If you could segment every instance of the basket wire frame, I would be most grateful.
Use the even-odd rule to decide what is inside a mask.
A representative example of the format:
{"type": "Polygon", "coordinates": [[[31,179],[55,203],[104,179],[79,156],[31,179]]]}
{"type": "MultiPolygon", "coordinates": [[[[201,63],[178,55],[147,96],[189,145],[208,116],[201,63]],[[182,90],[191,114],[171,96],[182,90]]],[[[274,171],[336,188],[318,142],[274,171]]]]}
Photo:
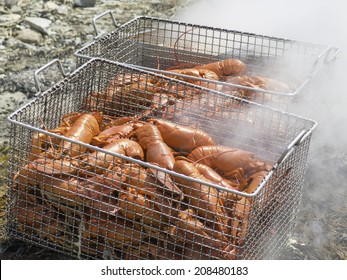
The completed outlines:
{"type": "Polygon", "coordinates": [[[107,60],[93,59],[8,117],[11,127],[11,158],[9,166],[9,235],[81,259],[221,259],[225,258],[248,259],[272,259],[280,251],[292,229],[301,195],[308,151],[312,132],[316,125],[314,121],[201,87],[107,60]],[[252,194],[229,190],[218,185],[176,173],[145,162],[64,137],[46,130],[58,127],[65,115],[73,112],[93,112],[100,111],[112,117],[131,117],[139,119],[162,118],[183,125],[195,126],[207,132],[220,144],[253,152],[276,167],[252,194]],[[176,193],[167,189],[168,182],[174,181],[180,188],[184,188],[182,181],[190,188],[201,186],[201,195],[219,198],[222,192],[233,193],[237,198],[224,207],[232,214],[231,223],[227,227],[229,231],[235,231],[236,235],[227,234],[228,244],[235,250],[227,251],[224,244],[217,243],[221,221],[198,217],[197,213],[203,211],[209,216],[216,214],[192,202],[194,195],[187,193],[183,201],[178,198],[176,193]],[[75,150],[74,165],[57,160],[52,169],[52,160],[44,155],[31,162],[33,139],[38,141],[38,147],[48,147],[59,140],[77,145],[70,145],[70,151],[75,150]],[[283,153],[289,145],[302,131],[306,131],[305,136],[282,158],[283,153]],[[92,160],[98,153],[106,154],[100,168],[92,160]],[[120,86],[108,101],[107,91],[116,81],[120,86]],[[108,162],[107,155],[111,156],[114,162],[112,170],[102,166],[108,162]],[[154,79],[160,80],[155,89],[146,83],[154,79]],[[154,91],[157,97],[149,100],[147,95],[154,91]],[[84,161],[86,148],[88,151],[88,162],[84,161]],[[207,237],[204,227],[208,229],[212,239],[207,237]],[[188,227],[186,217],[194,226],[188,227]],[[131,95],[128,87],[123,84],[131,85],[131,95]],[[121,177],[122,187],[118,187],[121,177]]]}
{"type": "MultiPolygon", "coordinates": [[[[200,65],[230,58],[239,59],[248,65],[247,76],[265,76],[276,79],[288,85],[290,89],[264,89],[251,87],[246,84],[241,86],[234,83],[220,82],[203,79],[207,87],[214,87],[221,91],[253,100],[259,103],[280,109],[294,112],[296,103],[302,94],[309,94],[311,86],[320,81],[313,77],[318,73],[326,70],[326,66],[335,58],[340,49],[335,47],[320,45],[264,35],[205,26],[150,17],[138,17],[120,26],[114,31],[106,34],[97,36],[95,40],[76,52],[78,67],[90,59],[97,57],[125,63],[164,74],[171,74],[164,69],[186,65],[185,68],[189,68],[189,65],[200,65]]],[[[175,73],[175,78],[188,80],[185,75],[175,73]]],[[[199,82],[200,78],[189,77],[191,81],[199,82]]]]}

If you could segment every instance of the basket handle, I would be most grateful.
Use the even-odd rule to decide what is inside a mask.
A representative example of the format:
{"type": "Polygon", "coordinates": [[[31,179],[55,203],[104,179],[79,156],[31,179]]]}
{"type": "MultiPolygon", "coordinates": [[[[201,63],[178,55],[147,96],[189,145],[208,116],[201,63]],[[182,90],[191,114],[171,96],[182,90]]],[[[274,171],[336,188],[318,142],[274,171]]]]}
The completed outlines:
{"type": "Polygon", "coordinates": [[[327,64],[331,62],[334,58],[335,59],[340,50],[339,48],[335,47],[327,47],[326,49],[317,56],[314,62],[311,70],[309,74],[309,77],[313,76],[319,69],[318,68],[318,64],[319,66],[320,62],[323,64],[327,64]]]}
{"type": "Polygon", "coordinates": [[[306,129],[302,131],[301,131],[297,137],[290,143],[281,155],[276,164],[274,165],[273,169],[276,169],[293,151],[295,146],[297,146],[305,139],[308,134],[306,133],[310,130],[306,129]]]}
{"type": "Polygon", "coordinates": [[[335,59],[336,59],[337,54],[341,51],[341,49],[336,47],[330,47],[325,57],[324,62],[325,63],[330,63],[335,59]]]}
{"type": "Polygon", "coordinates": [[[52,66],[52,65],[57,63],[62,76],[65,78],[68,74],[65,73],[61,63],[59,59],[53,59],[53,60],[40,68],[34,72],[34,78],[35,84],[37,88],[38,91],[35,96],[39,96],[42,92],[40,83],[38,77],[39,74],[43,71],[52,66]]]}
{"type": "Polygon", "coordinates": [[[106,11],[98,15],[93,18],[92,23],[94,30],[96,34],[95,38],[96,37],[98,37],[100,35],[98,29],[96,25],[97,20],[104,16],[108,14],[110,14],[112,21],[115,27],[117,28],[117,26],[116,21],[112,12],[113,11],[107,10],[109,11],[106,11]]]}

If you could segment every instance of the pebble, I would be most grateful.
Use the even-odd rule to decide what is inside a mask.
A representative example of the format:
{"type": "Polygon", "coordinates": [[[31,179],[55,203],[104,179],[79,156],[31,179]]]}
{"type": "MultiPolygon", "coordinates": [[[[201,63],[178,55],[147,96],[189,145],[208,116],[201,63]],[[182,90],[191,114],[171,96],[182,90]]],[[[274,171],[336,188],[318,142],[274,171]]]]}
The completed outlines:
{"type": "Polygon", "coordinates": [[[75,44],[77,45],[81,45],[82,42],[80,37],[76,37],[75,40],[75,44]]]}
{"type": "Polygon", "coordinates": [[[59,4],[58,6],[55,2],[51,1],[49,1],[44,4],[44,8],[49,11],[54,11],[58,9],[59,8],[59,4]]]}
{"type": "Polygon", "coordinates": [[[16,48],[19,44],[19,40],[18,40],[15,38],[11,37],[7,39],[4,43],[4,45],[8,48],[12,48],[10,49],[16,48]]]}
{"type": "Polygon", "coordinates": [[[57,12],[59,15],[67,15],[69,13],[69,9],[68,6],[64,5],[60,5],[59,7],[58,5],[57,12]]]}
{"type": "Polygon", "coordinates": [[[17,4],[18,0],[5,0],[5,6],[9,7],[10,8],[15,5],[17,4]]]}
{"type": "Polygon", "coordinates": [[[57,14],[62,15],[66,15],[68,14],[70,9],[67,5],[63,5],[61,4],[59,5],[52,1],[49,1],[44,4],[45,11],[46,10],[52,13],[56,12],[57,14]]]}
{"type": "Polygon", "coordinates": [[[39,43],[42,37],[43,36],[39,33],[33,30],[29,29],[24,29],[20,31],[17,36],[17,39],[25,43],[34,44],[35,44],[39,43]]]}
{"type": "Polygon", "coordinates": [[[96,3],[96,0],[74,0],[74,6],[79,7],[94,7],[96,3]]]}
{"type": "Polygon", "coordinates": [[[13,24],[18,22],[21,18],[21,15],[15,14],[2,14],[4,15],[0,15],[0,26],[9,26],[13,24]]]}
{"type": "Polygon", "coordinates": [[[10,11],[12,12],[10,13],[17,14],[21,14],[23,11],[21,7],[17,5],[16,5],[12,7],[10,11]]]}

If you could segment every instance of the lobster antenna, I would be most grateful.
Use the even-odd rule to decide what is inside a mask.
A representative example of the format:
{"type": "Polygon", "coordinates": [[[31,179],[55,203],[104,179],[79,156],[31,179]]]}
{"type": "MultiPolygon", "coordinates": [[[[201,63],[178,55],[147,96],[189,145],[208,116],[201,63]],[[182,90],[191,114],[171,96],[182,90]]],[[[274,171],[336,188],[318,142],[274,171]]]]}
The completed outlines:
{"type": "Polygon", "coordinates": [[[174,49],[174,53],[176,64],[177,66],[179,63],[179,62],[177,54],[177,46],[178,42],[182,36],[184,36],[189,32],[190,32],[196,28],[197,27],[194,27],[186,31],[178,37],[176,41],[175,40],[174,49]]]}
{"type": "MultiPolygon", "coordinates": [[[[40,116],[38,117],[41,123],[41,125],[43,130],[48,131],[47,127],[44,122],[42,118],[40,116]]],[[[49,141],[51,147],[53,148],[53,142],[50,135],[47,135],[47,137],[49,141]]]]}
{"type": "Polygon", "coordinates": [[[160,59],[158,55],[157,58],[157,70],[160,70],[160,59]]]}
{"type": "Polygon", "coordinates": [[[218,153],[205,156],[193,162],[193,163],[197,163],[205,159],[216,156],[217,155],[221,155],[226,153],[235,152],[237,151],[233,150],[227,150],[229,151],[218,152],[218,153]]]}

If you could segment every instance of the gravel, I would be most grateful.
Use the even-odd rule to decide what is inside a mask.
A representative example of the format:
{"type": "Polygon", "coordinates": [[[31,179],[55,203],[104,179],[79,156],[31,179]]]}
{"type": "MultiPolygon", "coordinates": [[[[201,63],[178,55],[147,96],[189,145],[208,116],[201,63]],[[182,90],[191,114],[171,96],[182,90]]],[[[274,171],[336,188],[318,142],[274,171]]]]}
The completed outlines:
{"type": "MultiPolygon", "coordinates": [[[[115,14],[117,27],[137,16],[144,15],[165,18],[171,18],[175,12],[187,5],[190,1],[179,1],[175,0],[167,1],[150,0],[130,1],[112,1],[106,0],[102,1],[80,0],[33,1],[25,0],[13,1],[7,0],[4,6],[0,6],[0,106],[1,129],[6,127],[6,116],[19,106],[33,98],[37,90],[34,83],[33,72],[57,57],[61,60],[65,69],[69,72],[75,70],[75,61],[74,52],[94,39],[96,34],[92,26],[92,18],[105,11],[110,10],[115,14]]],[[[110,17],[97,21],[102,32],[112,31],[115,27],[110,17]]],[[[4,145],[8,140],[8,132],[0,135],[0,145],[4,145]]]]}

